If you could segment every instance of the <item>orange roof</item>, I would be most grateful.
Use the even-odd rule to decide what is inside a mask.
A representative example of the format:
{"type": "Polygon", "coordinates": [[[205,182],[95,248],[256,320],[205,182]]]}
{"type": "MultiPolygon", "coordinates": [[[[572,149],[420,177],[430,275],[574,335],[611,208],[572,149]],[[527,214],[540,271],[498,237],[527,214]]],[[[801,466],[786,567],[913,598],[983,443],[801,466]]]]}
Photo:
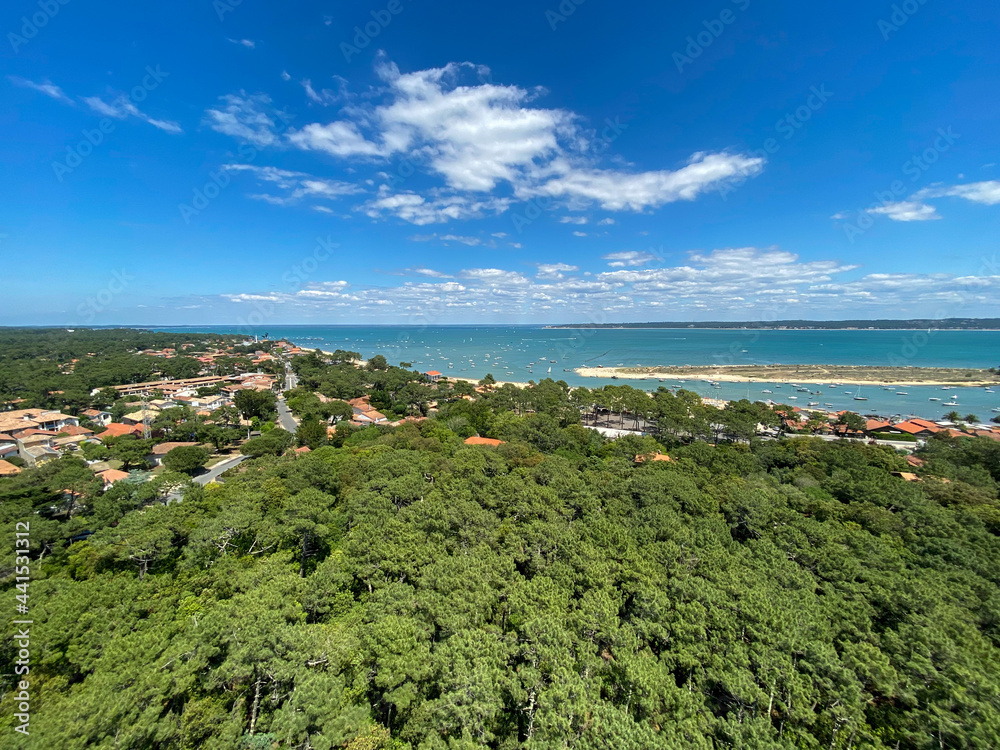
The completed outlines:
{"type": "Polygon", "coordinates": [[[135,425],[126,425],[119,423],[110,423],[105,431],[98,436],[102,439],[114,437],[119,437],[125,435],[140,433],[142,432],[142,427],[135,425]]]}
{"type": "Polygon", "coordinates": [[[649,461],[662,461],[669,462],[673,460],[667,455],[658,452],[654,454],[638,455],[634,458],[636,463],[643,463],[649,461]]]}
{"type": "Polygon", "coordinates": [[[463,443],[467,445],[473,445],[498,446],[506,442],[496,439],[492,439],[475,436],[467,438],[463,443]]]}
{"type": "Polygon", "coordinates": [[[68,425],[59,429],[59,433],[75,436],[84,435],[94,435],[93,431],[84,427],[68,425]]]}
{"type": "Polygon", "coordinates": [[[297,454],[303,454],[311,452],[311,448],[308,446],[304,446],[297,448],[293,451],[297,454]]]}
{"type": "Polygon", "coordinates": [[[918,418],[914,418],[909,421],[915,424],[923,426],[929,428],[939,429],[937,424],[931,421],[918,418]]]}
{"type": "Polygon", "coordinates": [[[877,420],[868,420],[866,423],[865,429],[869,431],[886,428],[893,426],[888,422],[877,420]]]}
{"type": "Polygon", "coordinates": [[[901,422],[894,425],[895,428],[904,432],[911,434],[917,434],[923,432],[930,432],[935,433],[940,431],[940,428],[933,426],[929,426],[926,424],[919,424],[914,420],[905,422],[901,422]]]}
{"type": "Polygon", "coordinates": [[[917,467],[921,467],[925,464],[924,460],[917,457],[911,455],[906,457],[906,461],[910,466],[917,467]]]}
{"type": "Polygon", "coordinates": [[[129,474],[120,470],[110,469],[99,473],[96,475],[103,480],[105,484],[110,484],[128,478],[129,474]]]}
{"type": "Polygon", "coordinates": [[[21,468],[14,465],[5,460],[0,459],[0,476],[12,476],[21,472],[21,468]]]}
{"type": "Polygon", "coordinates": [[[429,371],[424,374],[426,374],[430,376],[439,376],[442,374],[438,371],[429,371]]]}

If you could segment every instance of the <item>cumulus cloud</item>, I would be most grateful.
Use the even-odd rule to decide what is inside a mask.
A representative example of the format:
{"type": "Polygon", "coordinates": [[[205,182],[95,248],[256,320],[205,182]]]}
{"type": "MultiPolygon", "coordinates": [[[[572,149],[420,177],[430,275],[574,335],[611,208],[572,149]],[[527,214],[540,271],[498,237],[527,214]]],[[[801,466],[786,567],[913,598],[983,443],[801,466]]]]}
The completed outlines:
{"type": "Polygon", "coordinates": [[[912,197],[918,201],[929,198],[952,197],[958,197],[969,201],[986,205],[995,205],[1000,204],[1000,180],[994,180],[951,186],[945,186],[937,185],[920,191],[912,197]]]}
{"type": "Polygon", "coordinates": [[[540,279],[563,279],[567,273],[578,271],[580,267],[563,263],[558,263],[554,264],[538,264],[538,270],[536,277],[540,279]]]}
{"type": "MultiPolygon", "coordinates": [[[[672,202],[693,200],[728,178],[758,174],[764,167],[764,158],[729,152],[696,152],[679,168],[644,171],[602,169],[586,148],[586,131],[576,113],[561,109],[536,106],[545,90],[484,82],[489,70],[466,63],[450,63],[444,67],[403,73],[393,64],[381,61],[376,68],[383,84],[371,103],[345,108],[335,120],[310,123],[286,136],[291,146],[344,159],[388,160],[398,156],[417,163],[444,180],[444,187],[454,195],[488,194],[505,187],[520,201],[544,196],[559,199],[573,210],[595,205],[610,211],[646,211],[672,202]],[[478,74],[477,83],[468,82],[469,74],[478,74]]],[[[316,91],[308,80],[303,83],[309,99],[326,105],[342,97],[316,91]]],[[[578,217],[567,217],[569,223],[582,223],[578,217]]],[[[411,202],[412,198],[394,198],[398,202],[411,202]]]]}
{"type": "Polygon", "coordinates": [[[645,265],[660,258],[655,254],[650,252],[630,251],[625,251],[608,254],[601,257],[603,259],[609,261],[608,265],[612,267],[641,266],[645,265]]]}
{"type": "Polygon", "coordinates": [[[235,44],[251,49],[255,49],[255,41],[248,39],[238,39],[228,38],[228,42],[235,44]]]}
{"type": "Polygon", "coordinates": [[[934,207],[922,203],[918,201],[912,200],[908,201],[892,202],[868,209],[868,214],[883,215],[894,221],[907,222],[937,220],[941,218],[934,207]]]}
{"type": "Polygon", "coordinates": [[[364,205],[363,210],[370,218],[380,218],[386,215],[391,215],[419,226],[480,217],[491,214],[496,215],[506,211],[510,203],[509,199],[495,198],[476,199],[458,195],[447,195],[428,199],[414,192],[393,193],[383,186],[380,190],[377,198],[364,205]]]}
{"type": "Polygon", "coordinates": [[[756,175],[763,170],[764,158],[737,154],[721,153],[695,153],[685,166],[675,171],[665,170],[637,173],[628,173],[615,170],[578,168],[565,161],[556,162],[551,169],[559,175],[536,186],[522,187],[519,191],[520,196],[531,197],[540,195],[598,204],[606,210],[622,210],[641,211],[673,202],[693,200],[722,181],[740,174],[756,175]]]}
{"type": "Polygon", "coordinates": [[[987,309],[1000,303],[1000,276],[956,276],[948,274],[882,273],[851,278],[858,267],[833,260],[805,261],[790,252],[774,248],[733,248],[691,253],[680,265],[659,268],[625,267],[591,276],[570,263],[539,263],[534,277],[501,267],[466,268],[453,275],[421,267],[399,271],[398,275],[427,277],[428,281],[408,281],[395,286],[370,287],[350,285],[346,282],[315,283],[294,294],[240,294],[226,297],[235,302],[278,301],[316,311],[349,310],[352,316],[369,309],[371,320],[390,320],[377,310],[392,306],[391,320],[402,322],[410,318],[468,321],[471,314],[486,319],[532,317],[550,319],[606,319],[608,314],[627,319],[648,319],[650,309],[667,319],[710,315],[725,319],[744,319],[777,314],[793,317],[867,312],[876,315],[903,310],[937,316],[939,311],[971,305],[987,309]]]}

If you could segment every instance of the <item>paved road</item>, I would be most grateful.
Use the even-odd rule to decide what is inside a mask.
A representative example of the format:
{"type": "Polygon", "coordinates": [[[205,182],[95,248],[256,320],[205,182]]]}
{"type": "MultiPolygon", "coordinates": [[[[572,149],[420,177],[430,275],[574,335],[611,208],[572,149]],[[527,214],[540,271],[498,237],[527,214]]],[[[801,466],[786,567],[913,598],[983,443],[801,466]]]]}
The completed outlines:
{"type": "Polygon", "coordinates": [[[238,465],[248,458],[246,456],[241,455],[222,461],[206,473],[193,478],[193,481],[198,484],[206,485],[216,480],[224,472],[238,465]]]}
{"type": "Polygon", "coordinates": [[[277,402],[278,420],[280,426],[287,431],[294,434],[297,429],[297,422],[290,412],[284,399],[279,397],[277,402]]]}

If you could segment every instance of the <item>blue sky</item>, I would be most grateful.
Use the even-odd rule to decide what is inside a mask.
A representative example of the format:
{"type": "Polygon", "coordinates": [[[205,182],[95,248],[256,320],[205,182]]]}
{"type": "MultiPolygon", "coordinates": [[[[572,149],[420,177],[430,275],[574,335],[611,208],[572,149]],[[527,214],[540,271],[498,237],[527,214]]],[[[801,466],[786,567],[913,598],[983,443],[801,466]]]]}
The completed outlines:
{"type": "Polygon", "coordinates": [[[1000,309],[1000,147],[1000,55],[995,38],[1000,9],[988,2],[846,2],[831,4],[721,0],[680,8],[667,3],[551,2],[468,3],[412,0],[270,3],[259,0],[190,0],[147,6],[68,0],[12,0],[1,15],[0,250],[6,281],[0,324],[467,323],[992,316],[1000,309]]]}

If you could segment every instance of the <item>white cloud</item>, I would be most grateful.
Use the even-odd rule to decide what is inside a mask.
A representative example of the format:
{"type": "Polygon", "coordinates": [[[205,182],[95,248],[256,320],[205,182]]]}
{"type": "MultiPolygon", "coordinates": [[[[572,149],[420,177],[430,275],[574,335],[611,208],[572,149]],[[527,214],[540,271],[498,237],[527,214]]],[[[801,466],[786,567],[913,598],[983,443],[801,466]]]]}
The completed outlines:
{"type": "Polygon", "coordinates": [[[416,235],[409,238],[413,241],[422,242],[438,241],[445,244],[456,243],[462,244],[468,246],[479,246],[486,245],[495,246],[494,242],[485,240],[480,237],[456,235],[452,234],[438,235],[437,233],[428,235],[416,235]]]}
{"type": "Polygon", "coordinates": [[[365,139],[353,122],[337,121],[324,125],[314,123],[306,126],[301,131],[294,131],[288,134],[288,140],[294,145],[304,150],[321,151],[338,157],[361,156],[383,156],[383,149],[376,144],[365,139]]]}
{"type": "Polygon", "coordinates": [[[457,195],[426,198],[414,192],[392,193],[384,186],[379,190],[379,197],[363,206],[365,213],[372,218],[379,218],[387,214],[419,226],[480,217],[489,214],[498,214],[506,211],[510,203],[509,199],[491,198],[478,200],[457,195]]]}
{"type": "Polygon", "coordinates": [[[140,111],[124,94],[109,102],[97,97],[83,97],[82,99],[91,109],[99,114],[116,119],[125,119],[131,116],[146,122],[157,128],[173,134],[179,134],[183,132],[182,128],[175,122],[159,120],[151,117],[140,111]]]}
{"type": "Polygon", "coordinates": [[[541,195],[585,203],[595,202],[606,210],[625,210],[640,211],[683,200],[693,200],[717,184],[736,175],[757,174],[763,169],[764,158],[724,153],[696,153],[689,160],[687,165],[675,171],[664,170],[640,173],[628,173],[614,170],[578,168],[561,159],[551,168],[560,175],[534,187],[522,187],[518,194],[525,198],[541,195]]]}
{"type": "Polygon", "coordinates": [[[564,216],[559,218],[560,223],[568,224],[572,224],[583,225],[587,224],[589,220],[585,217],[564,216]]]}
{"type": "Polygon", "coordinates": [[[60,87],[47,80],[42,81],[41,83],[35,82],[16,76],[8,76],[8,79],[15,85],[20,87],[33,89],[59,101],[69,104],[73,103],[71,99],[66,95],[60,87]]]}
{"type": "Polygon", "coordinates": [[[608,265],[612,267],[641,266],[653,261],[659,259],[657,255],[649,252],[629,251],[612,253],[602,256],[602,259],[609,261],[608,265]]]}
{"type": "Polygon", "coordinates": [[[237,94],[226,95],[220,98],[224,104],[220,108],[206,110],[206,122],[215,131],[247,142],[259,147],[274,145],[278,140],[276,119],[284,116],[274,111],[271,98],[265,94],[256,94],[248,95],[242,91],[237,94]]]}
{"type": "Polygon", "coordinates": [[[919,191],[912,199],[921,200],[928,198],[951,197],[959,197],[969,201],[986,205],[995,205],[1000,204],[1000,180],[995,180],[951,186],[935,186],[919,191]]]}
{"type": "Polygon", "coordinates": [[[287,81],[291,80],[291,75],[286,71],[282,71],[281,76],[282,80],[287,81]]]}
{"type": "Polygon", "coordinates": [[[894,221],[907,222],[937,220],[941,218],[937,213],[935,208],[917,201],[910,201],[890,202],[866,211],[871,214],[883,215],[894,221]]]}
{"type": "Polygon", "coordinates": [[[611,217],[600,220],[598,223],[599,226],[613,225],[617,222],[611,217]]]}
{"type": "Polygon", "coordinates": [[[345,281],[310,284],[298,293],[230,294],[225,299],[242,303],[275,301],[302,307],[303,312],[350,312],[354,321],[360,310],[372,310],[367,319],[404,322],[408,319],[460,321],[533,318],[591,320],[613,314],[615,319],[649,320],[651,310],[662,319],[753,319],[776,314],[787,317],[870,315],[874,317],[905,311],[911,315],[939,315],[942,310],[990,309],[1000,303],[1000,276],[959,277],[947,274],[882,273],[850,278],[856,267],[833,260],[804,261],[795,254],[775,248],[732,248],[689,254],[687,261],[676,266],[655,268],[628,267],[589,276],[570,263],[538,264],[534,278],[503,268],[468,268],[458,273],[458,281],[441,272],[425,268],[405,269],[397,275],[427,277],[433,281],[407,281],[396,286],[356,287],[345,281]],[[379,317],[382,306],[393,309],[390,317],[379,317]]]}
{"type": "MultiPolygon", "coordinates": [[[[336,200],[344,196],[356,194],[362,191],[358,186],[339,181],[320,178],[304,173],[269,167],[245,164],[225,164],[222,169],[232,172],[243,172],[251,174],[259,181],[272,184],[283,195],[263,194],[253,194],[249,197],[276,205],[286,206],[294,204],[304,199],[336,200]]],[[[318,211],[332,213],[328,208],[313,206],[318,211]]]]}
{"type": "Polygon", "coordinates": [[[255,41],[248,39],[238,39],[228,38],[228,41],[231,43],[243,46],[250,49],[255,49],[255,41]]]}
{"type": "Polygon", "coordinates": [[[585,232],[579,231],[578,230],[573,232],[573,235],[577,237],[586,237],[589,235],[585,232]]]}
{"type": "Polygon", "coordinates": [[[317,91],[313,86],[310,79],[304,79],[301,83],[308,99],[315,103],[325,106],[333,105],[348,99],[347,80],[339,76],[333,76],[338,85],[338,90],[334,91],[330,89],[324,88],[317,91]]]}
{"type": "MultiPolygon", "coordinates": [[[[388,159],[400,155],[440,176],[453,194],[490,193],[505,186],[521,201],[543,196],[561,199],[570,210],[595,204],[612,211],[645,211],[671,202],[692,200],[733,176],[756,176],[764,167],[764,158],[732,153],[696,153],[678,170],[633,171],[601,169],[585,149],[586,137],[578,116],[566,110],[533,106],[544,90],[482,82],[489,70],[466,63],[451,63],[443,67],[402,74],[394,64],[380,62],[376,69],[385,86],[371,95],[382,102],[347,107],[336,121],[311,123],[288,135],[289,142],[300,149],[323,152],[341,158],[388,159]],[[479,73],[477,82],[462,82],[473,73],[479,73]]],[[[313,102],[328,104],[332,100],[305,82],[306,92],[313,102]]],[[[576,216],[568,223],[582,223],[576,216]]]]}
{"type": "Polygon", "coordinates": [[[552,279],[559,280],[565,278],[565,274],[580,270],[578,266],[561,263],[555,264],[538,264],[538,270],[536,277],[540,279],[552,279]]]}

